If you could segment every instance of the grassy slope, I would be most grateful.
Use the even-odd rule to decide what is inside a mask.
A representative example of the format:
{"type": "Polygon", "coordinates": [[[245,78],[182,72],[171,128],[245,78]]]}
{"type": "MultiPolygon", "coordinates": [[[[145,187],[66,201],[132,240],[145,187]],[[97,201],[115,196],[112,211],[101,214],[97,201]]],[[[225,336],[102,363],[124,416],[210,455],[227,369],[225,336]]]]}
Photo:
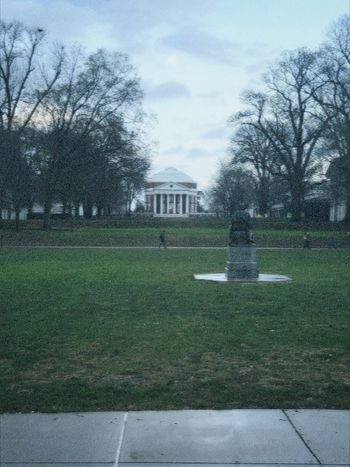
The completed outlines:
{"type": "MultiPolygon", "coordinates": [[[[78,227],[47,231],[29,229],[18,232],[11,230],[0,231],[0,244],[12,246],[20,245],[29,246],[109,246],[157,246],[159,234],[163,227],[132,225],[118,228],[114,227],[99,228],[95,227],[78,227]]],[[[228,226],[218,226],[184,225],[173,223],[164,228],[169,246],[216,246],[223,247],[227,245],[228,233],[228,226]]],[[[271,246],[276,247],[301,247],[304,230],[280,230],[255,228],[253,232],[257,245],[261,247],[271,246]]],[[[316,247],[326,247],[330,236],[334,237],[339,247],[349,246],[349,239],[346,233],[339,231],[316,230],[311,232],[312,245],[316,247]]]]}
{"type": "Polygon", "coordinates": [[[2,249],[0,254],[1,334],[1,368],[0,411],[52,411],[120,409],[227,408],[240,407],[305,407],[350,408],[349,351],[349,252],[307,251],[259,252],[260,271],[287,274],[293,277],[292,284],[225,284],[198,282],[192,279],[193,273],[218,272],[223,270],[225,258],[223,251],[177,250],[11,250],[2,249]]]}

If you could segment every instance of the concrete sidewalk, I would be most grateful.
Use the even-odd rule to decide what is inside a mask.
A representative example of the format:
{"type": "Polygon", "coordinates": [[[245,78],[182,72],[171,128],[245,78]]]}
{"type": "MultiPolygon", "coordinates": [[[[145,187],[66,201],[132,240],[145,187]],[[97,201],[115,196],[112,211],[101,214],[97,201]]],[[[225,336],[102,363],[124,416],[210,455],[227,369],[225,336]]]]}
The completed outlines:
{"type": "Polygon", "coordinates": [[[46,466],[65,467],[73,466],[170,467],[189,467],[236,466],[297,466],[302,467],[311,465],[350,466],[350,411],[328,410],[225,410],[218,411],[185,410],[179,411],[129,412],[110,412],[55,414],[0,415],[0,463],[2,467],[46,466]]]}

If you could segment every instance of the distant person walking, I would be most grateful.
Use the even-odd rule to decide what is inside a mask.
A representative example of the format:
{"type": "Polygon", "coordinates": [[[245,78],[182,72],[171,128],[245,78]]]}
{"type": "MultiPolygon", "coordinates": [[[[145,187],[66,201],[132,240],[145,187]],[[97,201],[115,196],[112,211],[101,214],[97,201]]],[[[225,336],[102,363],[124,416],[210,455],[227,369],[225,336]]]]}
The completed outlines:
{"type": "Polygon", "coordinates": [[[305,233],[303,239],[303,248],[305,249],[309,249],[310,251],[311,247],[311,240],[310,235],[309,233],[305,233]]]}
{"type": "Polygon", "coordinates": [[[160,233],[159,238],[159,248],[162,247],[167,248],[166,243],[165,237],[165,233],[164,231],[160,233]]]}

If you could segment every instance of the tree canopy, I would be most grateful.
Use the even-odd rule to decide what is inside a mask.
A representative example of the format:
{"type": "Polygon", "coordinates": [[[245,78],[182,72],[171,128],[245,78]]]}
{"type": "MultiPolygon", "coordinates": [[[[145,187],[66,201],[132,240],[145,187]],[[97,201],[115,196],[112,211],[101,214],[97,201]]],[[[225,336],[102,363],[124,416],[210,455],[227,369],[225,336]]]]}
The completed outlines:
{"type": "Polygon", "coordinates": [[[144,139],[143,123],[145,115],[142,109],[143,92],[136,72],[125,54],[101,49],[88,55],[78,46],[68,48],[59,45],[48,47],[44,40],[45,32],[41,29],[33,29],[17,22],[0,22],[0,210],[7,202],[15,209],[17,218],[22,207],[30,207],[35,200],[44,204],[44,227],[48,229],[52,205],[59,201],[69,212],[73,209],[78,213],[78,206],[83,203],[86,216],[91,216],[92,205],[97,206],[98,214],[111,213],[113,206],[127,206],[142,187],[149,167],[149,148],[144,139]]]}

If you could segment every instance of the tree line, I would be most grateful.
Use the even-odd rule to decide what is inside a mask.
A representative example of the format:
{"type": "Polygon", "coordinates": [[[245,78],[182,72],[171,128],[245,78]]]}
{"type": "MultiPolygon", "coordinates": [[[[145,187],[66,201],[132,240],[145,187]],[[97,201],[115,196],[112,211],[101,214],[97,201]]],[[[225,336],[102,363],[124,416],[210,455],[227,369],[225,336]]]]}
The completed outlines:
{"type": "Polygon", "coordinates": [[[78,45],[68,47],[47,42],[45,30],[30,28],[20,22],[0,22],[0,216],[3,209],[10,207],[15,211],[18,229],[21,208],[28,208],[29,214],[36,201],[44,206],[43,228],[49,228],[51,211],[55,202],[63,205],[63,213],[79,216],[79,206],[83,204],[85,217],[91,217],[93,205],[97,207],[97,215],[109,215],[116,206],[129,206],[137,193],[143,186],[149,165],[149,148],[145,141],[144,127],[145,115],[142,109],[143,93],[135,70],[125,54],[101,50],[88,54],[78,45]]]}
{"type": "Polygon", "coordinates": [[[332,25],[326,41],[316,51],[305,48],[284,52],[277,63],[262,76],[260,90],[246,90],[242,97],[244,109],[232,115],[228,121],[234,130],[229,143],[230,160],[221,165],[217,179],[209,193],[212,207],[230,216],[237,209],[247,208],[250,203],[255,202],[261,215],[267,215],[273,204],[287,198],[293,221],[302,220],[305,197],[315,180],[329,179],[333,197],[346,201],[346,221],[350,223],[350,18],[347,14],[332,25]]]}

